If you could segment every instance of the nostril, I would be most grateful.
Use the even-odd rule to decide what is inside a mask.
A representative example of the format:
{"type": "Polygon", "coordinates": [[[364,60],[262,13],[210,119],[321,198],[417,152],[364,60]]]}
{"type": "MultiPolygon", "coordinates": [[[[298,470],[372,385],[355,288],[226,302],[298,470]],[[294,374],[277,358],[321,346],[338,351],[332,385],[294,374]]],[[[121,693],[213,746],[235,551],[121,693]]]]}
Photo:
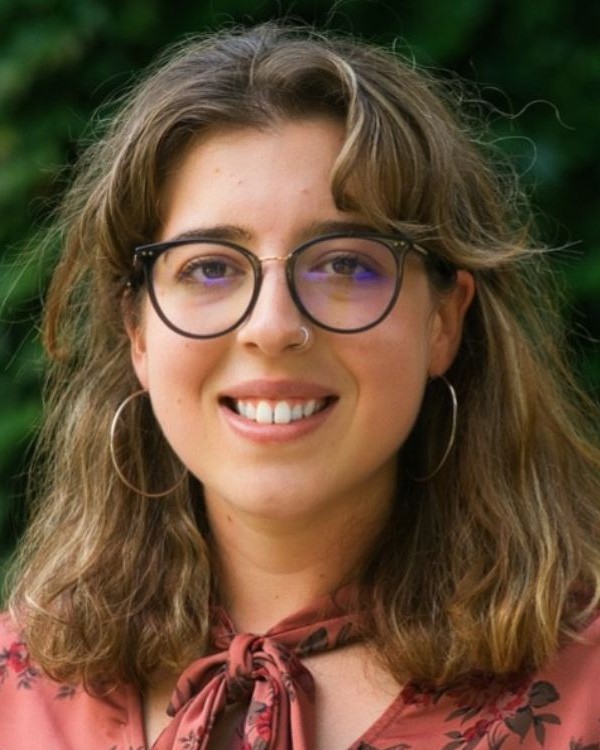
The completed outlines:
{"type": "Polygon", "coordinates": [[[303,318],[286,288],[275,292],[267,289],[265,294],[261,293],[253,308],[238,329],[238,341],[249,346],[255,346],[269,352],[280,351],[297,346],[302,337],[299,332],[303,318]]]}

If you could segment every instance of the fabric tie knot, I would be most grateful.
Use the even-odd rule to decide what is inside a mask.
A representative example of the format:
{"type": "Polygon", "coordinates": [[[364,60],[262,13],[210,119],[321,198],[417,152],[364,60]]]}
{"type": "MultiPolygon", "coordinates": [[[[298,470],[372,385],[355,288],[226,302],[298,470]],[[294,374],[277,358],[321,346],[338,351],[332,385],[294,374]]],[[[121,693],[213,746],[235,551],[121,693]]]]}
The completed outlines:
{"type": "Polygon", "coordinates": [[[247,706],[246,714],[235,730],[228,746],[233,750],[313,750],[315,688],[313,678],[298,657],[346,645],[359,639],[358,616],[347,611],[349,592],[342,589],[334,599],[329,596],[317,601],[317,606],[287,618],[263,635],[236,633],[232,623],[222,609],[216,610],[213,631],[213,644],[217,651],[193,662],[179,677],[168,712],[174,718],[155,743],[152,750],[179,750],[183,746],[201,750],[206,750],[213,726],[227,706],[235,703],[247,706]]]}
{"type": "Polygon", "coordinates": [[[237,634],[232,638],[228,651],[228,658],[226,666],[227,670],[227,679],[232,682],[242,679],[252,680],[255,667],[254,653],[260,650],[263,638],[250,634],[237,634]]]}
{"type": "Polygon", "coordinates": [[[249,697],[253,689],[254,681],[265,678],[265,659],[266,655],[263,650],[264,638],[250,634],[236,634],[231,641],[228,651],[228,658],[225,667],[227,675],[227,702],[231,703],[243,701],[249,697]]]}

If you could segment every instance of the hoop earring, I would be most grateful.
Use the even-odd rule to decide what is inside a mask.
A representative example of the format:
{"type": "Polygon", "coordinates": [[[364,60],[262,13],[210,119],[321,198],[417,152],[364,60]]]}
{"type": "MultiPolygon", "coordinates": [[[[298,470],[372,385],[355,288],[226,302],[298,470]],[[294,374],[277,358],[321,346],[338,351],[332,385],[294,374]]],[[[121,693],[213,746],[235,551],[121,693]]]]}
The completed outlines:
{"type": "Polygon", "coordinates": [[[455,442],[457,425],[458,405],[457,395],[453,386],[444,375],[438,377],[446,385],[450,395],[452,406],[452,415],[450,436],[444,452],[439,462],[431,472],[421,478],[408,473],[409,478],[416,482],[427,482],[439,473],[446,461],[455,442]]]}
{"type": "Polygon", "coordinates": [[[300,351],[306,349],[312,341],[312,336],[311,332],[309,328],[301,324],[300,328],[303,338],[301,342],[290,345],[296,351],[300,351]]]}
{"type": "Polygon", "coordinates": [[[115,439],[117,432],[118,423],[124,410],[134,399],[147,393],[143,388],[128,396],[121,402],[116,411],[111,422],[109,444],[111,461],[114,469],[117,475],[123,484],[135,493],[148,498],[160,498],[172,493],[184,480],[187,474],[187,469],[185,469],[181,477],[175,485],[165,491],[153,493],[146,492],[134,486],[125,476],[118,464],[115,447],[115,439]]]}

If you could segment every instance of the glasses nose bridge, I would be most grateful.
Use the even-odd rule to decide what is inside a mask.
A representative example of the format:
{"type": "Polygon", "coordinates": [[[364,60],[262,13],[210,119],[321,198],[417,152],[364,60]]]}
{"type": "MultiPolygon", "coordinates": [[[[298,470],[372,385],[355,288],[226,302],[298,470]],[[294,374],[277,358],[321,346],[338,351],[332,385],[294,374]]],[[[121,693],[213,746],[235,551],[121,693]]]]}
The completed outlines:
{"type": "Polygon", "coordinates": [[[294,290],[290,287],[289,264],[291,257],[295,253],[291,252],[285,255],[270,255],[259,257],[255,255],[254,257],[258,267],[259,273],[255,280],[256,285],[256,289],[253,302],[249,313],[252,313],[261,295],[265,278],[264,273],[264,264],[267,263],[277,262],[281,263],[283,272],[286,291],[290,296],[296,308],[302,312],[301,308],[298,306],[298,302],[294,290]]]}
{"type": "Polygon", "coordinates": [[[285,255],[270,255],[261,257],[255,256],[256,261],[258,265],[259,271],[258,278],[256,279],[258,286],[257,298],[262,288],[264,278],[264,263],[279,262],[282,264],[285,280],[289,289],[289,275],[288,271],[290,259],[294,253],[289,253],[285,255]]]}
{"type": "Polygon", "coordinates": [[[262,264],[266,262],[281,261],[284,263],[284,267],[287,266],[289,260],[293,253],[289,253],[286,255],[272,255],[261,257],[257,257],[257,261],[261,266],[262,269],[262,264]]]}

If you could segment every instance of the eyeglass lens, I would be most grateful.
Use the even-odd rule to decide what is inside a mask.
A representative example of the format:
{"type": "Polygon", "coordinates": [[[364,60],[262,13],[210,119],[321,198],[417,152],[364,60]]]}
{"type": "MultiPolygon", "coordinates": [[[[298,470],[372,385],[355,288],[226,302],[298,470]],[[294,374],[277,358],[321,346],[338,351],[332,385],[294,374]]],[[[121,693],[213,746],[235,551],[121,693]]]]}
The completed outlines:
{"type": "MultiPolygon", "coordinates": [[[[291,256],[291,279],[292,293],[314,321],[326,327],[342,331],[349,331],[369,326],[385,314],[395,296],[399,282],[399,259],[383,241],[361,237],[336,237],[322,239],[307,245],[291,256]]],[[[254,301],[259,277],[259,263],[254,264],[245,253],[234,247],[210,241],[198,241],[173,246],[159,256],[153,265],[152,286],[156,303],[165,318],[175,328],[191,336],[213,336],[232,329],[244,318],[254,301]]]]}

